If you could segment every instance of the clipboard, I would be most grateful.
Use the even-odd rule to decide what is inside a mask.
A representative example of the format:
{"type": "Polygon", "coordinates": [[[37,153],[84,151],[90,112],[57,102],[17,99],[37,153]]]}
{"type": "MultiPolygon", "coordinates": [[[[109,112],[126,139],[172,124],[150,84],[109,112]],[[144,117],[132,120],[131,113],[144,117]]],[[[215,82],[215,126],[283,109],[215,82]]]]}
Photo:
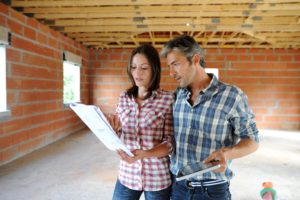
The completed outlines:
{"type": "Polygon", "coordinates": [[[215,170],[221,167],[221,165],[219,164],[215,165],[211,164],[203,164],[202,162],[198,162],[196,163],[190,164],[184,167],[180,170],[178,170],[176,177],[176,181],[179,181],[187,179],[194,178],[205,173],[215,170]]]}
{"type": "Polygon", "coordinates": [[[94,105],[88,105],[77,103],[72,103],[71,102],[70,107],[87,126],[97,137],[108,149],[115,151],[119,149],[123,150],[125,152],[130,156],[134,156],[131,152],[121,140],[110,125],[110,124],[100,109],[100,108],[94,105]]]}

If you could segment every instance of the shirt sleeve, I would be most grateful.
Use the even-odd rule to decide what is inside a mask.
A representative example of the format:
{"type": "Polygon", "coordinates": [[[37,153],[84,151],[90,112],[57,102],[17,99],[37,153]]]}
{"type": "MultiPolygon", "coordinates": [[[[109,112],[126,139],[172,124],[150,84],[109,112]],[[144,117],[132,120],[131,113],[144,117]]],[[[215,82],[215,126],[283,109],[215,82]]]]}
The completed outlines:
{"type": "Polygon", "coordinates": [[[175,149],[175,141],[173,135],[173,108],[174,98],[174,94],[172,94],[172,99],[170,105],[169,103],[169,108],[167,110],[165,114],[164,129],[164,136],[163,141],[165,141],[169,143],[172,147],[172,149],[170,153],[175,149]]]}
{"type": "Polygon", "coordinates": [[[249,107],[247,97],[243,92],[240,92],[237,97],[236,100],[234,109],[232,114],[230,120],[231,125],[233,128],[234,135],[241,139],[245,139],[249,138],[257,142],[258,143],[259,142],[258,131],[256,124],[254,120],[254,115],[250,108],[249,107]]]}
{"type": "MultiPolygon", "coordinates": [[[[119,119],[120,121],[120,113],[124,108],[125,94],[126,93],[122,92],[119,97],[119,98],[117,106],[115,113],[115,114],[119,119]]],[[[122,133],[122,128],[121,126],[121,130],[120,128],[117,132],[116,130],[116,134],[120,137],[122,133]]]]}

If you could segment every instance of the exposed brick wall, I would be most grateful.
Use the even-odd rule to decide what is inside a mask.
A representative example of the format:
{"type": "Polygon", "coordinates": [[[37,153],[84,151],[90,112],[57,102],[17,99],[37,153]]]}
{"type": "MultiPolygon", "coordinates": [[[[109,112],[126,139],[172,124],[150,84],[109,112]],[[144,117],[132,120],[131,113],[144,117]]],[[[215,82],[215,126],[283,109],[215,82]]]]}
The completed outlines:
{"type": "MultiPolygon", "coordinates": [[[[206,58],[207,66],[211,68],[219,68],[219,72],[220,80],[237,86],[244,90],[248,97],[250,105],[256,116],[256,120],[259,128],[293,130],[300,130],[300,50],[286,49],[208,49],[206,52],[206,58]]],[[[92,74],[90,82],[91,94],[91,103],[98,105],[106,112],[114,112],[118,100],[118,96],[120,92],[128,87],[129,83],[127,79],[126,68],[131,49],[115,49],[111,50],[90,50],[91,60],[91,68],[90,74],[92,74]]],[[[163,59],[162,83],[161,88],[168,90],[173,90],[177,87],[173,79],[169,77],[168,70],[163,59]]]]}
{"type": "Polygon", "coordinates": [[[81,84],[82,91],[81,95],[84,103],[88,102],[87,68],[89,57],[89,53],[88,49],[59,33],[52,30],[33,19],[27,17],[0,3],[0,25],[8,28],[12,34],[12,42],[10,46],[7,46],[7,75],[8,105],[12,115],[6,119],[0,119],[0,165],[8,162],[44,146],[81,129],[85,127],[83,123],[75,115],[69,108],[64,108],[63,103],[63,72],[62,51],[66,50],[83,57],[81,84]]]}

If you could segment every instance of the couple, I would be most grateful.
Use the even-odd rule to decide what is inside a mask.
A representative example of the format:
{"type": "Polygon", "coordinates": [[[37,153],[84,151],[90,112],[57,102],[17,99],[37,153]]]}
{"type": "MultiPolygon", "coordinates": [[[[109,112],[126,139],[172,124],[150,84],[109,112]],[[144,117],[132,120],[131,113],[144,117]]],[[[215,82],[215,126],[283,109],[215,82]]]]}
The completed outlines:
{"type": "Polygon", "coordinates": [[[118,178],[113,195],[113,200],[138,200],[143,192],[146,200],[163,200],[170,199],[174,200],[197,199],[205,200],[209,199],[220,200],[232,199],[229,189],[229,182],[233,175],[230,165],[232,159],[238,158],[254,152],[258,147],[258,131],[253,120],[254,116],[248,106],[247,97],[239,88],[219,82],[214,75],[208,74],[204,71],[205,62],[202,50],[191,36],[182,35],[168,42],[161,51],[161,56],[166,58],[171,76],[177,80],[179,86],[175,94],[160,90],[161,65],[159,56],[155,48],[149,45],[141,45],[132,52],[127,70],[128,76],[133,86],[125,92],[121,93],[115,116],[109,118],[110,122],[115,130],[135,156],[130,158],[125,152],[117,151],[121,159],[118,178]],[[180,169],[192,163],[203,162],[208,163],[212,161],[222,166],[218,169],[188,180],[176,181],[175,176],[180,169]]]}

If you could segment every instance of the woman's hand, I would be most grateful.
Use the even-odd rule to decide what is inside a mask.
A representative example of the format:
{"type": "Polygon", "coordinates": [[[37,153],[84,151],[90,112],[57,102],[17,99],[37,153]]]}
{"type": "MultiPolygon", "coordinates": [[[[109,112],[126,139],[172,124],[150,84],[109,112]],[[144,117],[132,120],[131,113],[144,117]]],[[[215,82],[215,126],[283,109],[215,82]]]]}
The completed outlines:
{"type": "Polygon", "coordinates": [[[121,159],[122,160],[130,164],[131,164],[140,159],[144,157],[143,154],[144,156],[144,150],[141,150],[137,149],[132,151],[132,152],[134,156],[132,157],[127,154],[127,153],[122,150],[118,149],[120,150],[117,150],[117,152],[119,156],[121,159]]]}
{"type": "Polygon", "coordinates": [[[118,133],[121,129],[121,124],[119,119],[117,115],[111,114],[107,116],[107,118],[110,124],[116,133],[118,133]]]}

